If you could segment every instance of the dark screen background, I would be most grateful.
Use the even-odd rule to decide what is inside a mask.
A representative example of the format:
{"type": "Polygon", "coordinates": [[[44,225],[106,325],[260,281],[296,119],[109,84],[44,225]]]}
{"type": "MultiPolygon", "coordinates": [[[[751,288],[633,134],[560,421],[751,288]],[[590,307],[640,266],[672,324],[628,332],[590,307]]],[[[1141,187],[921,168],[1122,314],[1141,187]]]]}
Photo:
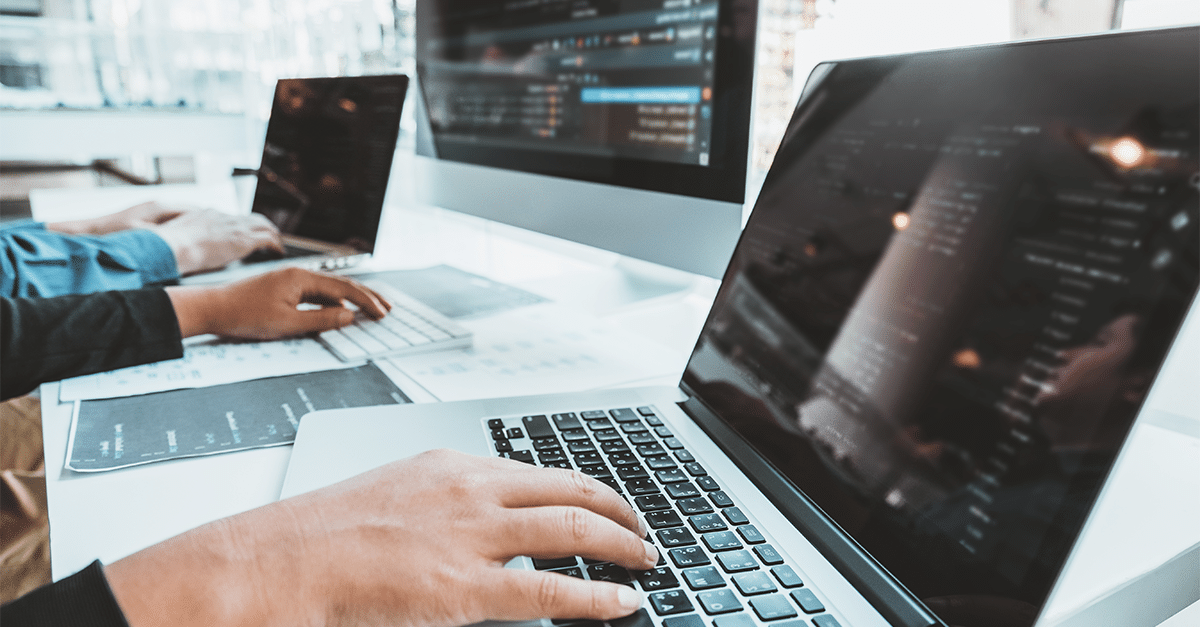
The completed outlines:
{"type": "Polygon", "coordinates": [[[283,233],[351,246],[362,253],[373,251],[399,130],[400,116],[407,86],[406,76],[369,76],[307,79],[283,79],[278,81],[252,210],[273,221],[283,233]]]}
{"type": "Polygon", "coordinates": [[[1194,28],[838,63],[799,107],[755,207],[684,378],[686,384],[920,598],[963,594],[1007,597],[1018,606],[1040,608],[1194,296],[1200,274],[1198,36],[1194,28]]]}

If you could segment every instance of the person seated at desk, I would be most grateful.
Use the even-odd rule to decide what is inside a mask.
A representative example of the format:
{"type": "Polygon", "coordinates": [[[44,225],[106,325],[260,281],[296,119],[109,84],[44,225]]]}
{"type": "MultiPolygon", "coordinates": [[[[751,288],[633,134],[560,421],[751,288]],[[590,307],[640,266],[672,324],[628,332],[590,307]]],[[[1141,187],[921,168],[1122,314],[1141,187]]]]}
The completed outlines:
{"type": "MultiPolygon", "coordinates": [[[[580,555],[637,570],[651,569],[660,559],[657,550],[643,539],[649,533],[629,504],[605,485],[576,471],[534,468],[513,460],[482,458],[438,450],[402,460],[329,487],[207,524],[102,567],[98,561],[77,573],[0,607],[0,622],[6,625],[91,625],[390,624],[450,627],[492,619],[578,618],[613,619],[633,613],[642,605],[641,593],[619,584],[578,579],[555,573],[503,569],[504,564],[517,555],[547,558],[580,555]]],[[[39,382],[182,355],[181,337],[204,333],[262,340],[346,325],[354,316],[341,302],[346,299],[375,319],[389,306],[377,295],[351,279],[290,268],[219,287],[177,287],[41,299],[0,299],[0,397],[23,393],[39,382]],[[300,302],[321,305],[319,310],[298,311],[300,302]]]]}
{"type": "Polygon", "coordinates": [[[0,293],[8,297],[53,296],[139,288],[175,282],[181,276],[220,268],[259,249],[284,250],[278,229],[261,215],[234,216],[211,210],[182,210],[149,202],[100,218],[52,223],[26,222],[0,227],[0,293]]]}

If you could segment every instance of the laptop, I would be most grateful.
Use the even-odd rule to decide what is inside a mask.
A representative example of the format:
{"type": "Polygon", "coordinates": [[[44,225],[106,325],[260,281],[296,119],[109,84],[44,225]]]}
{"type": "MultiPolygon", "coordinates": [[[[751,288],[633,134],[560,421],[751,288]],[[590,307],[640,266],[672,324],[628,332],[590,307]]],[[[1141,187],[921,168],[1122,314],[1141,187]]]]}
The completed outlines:
{"type": "Polygon", "coordinates": [[[644,516],[665,561],[643,574],[579,559],[515,560],[511,566],[624,583],[646,594],[645,608],[609,627],[906,626],[1035,624],[1194,300],[1200,280],[1198,163],[1200,28],[1190,27],[990,46],[825,63],[809,79],[678,386],[315,412],[301,421],[282,497],[316,489],[435,446],[582,471],[618,490],[644,516]]]}
{"type": "Polygon", "coordinates": [[[285,252],[259,251],[242,260],[241,265],[285,259],[298,260],[315,269],[333,270],[352,266],[371,254],[375,246],[400,125],[400,118],[409,80],[404,74],[375,76],[281,79],[277,83],[251,210],[269,219],[283,234],[285,252]]]}

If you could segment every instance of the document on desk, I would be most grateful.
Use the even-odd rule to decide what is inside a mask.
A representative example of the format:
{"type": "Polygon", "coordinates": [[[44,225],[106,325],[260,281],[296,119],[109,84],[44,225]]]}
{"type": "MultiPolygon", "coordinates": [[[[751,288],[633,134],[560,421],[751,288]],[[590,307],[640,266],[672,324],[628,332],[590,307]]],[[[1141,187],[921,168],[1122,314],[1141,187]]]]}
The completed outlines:
{"type": "Polygon", "coordinates": [[[378,366],[369,364],[348,368],[253,380],[201,388],[183,389],[123,398],[77,401],[68,442],[66,468],[82,472],[105,471],[159,461],[288,444],[294,440],[301,416],[315,410],[407,403],[412,402],[378,366]]]}
{"type": "Polygon", "coordinates": [[[646,380],[682,374],[687,357],[602,319],[556,303],[544,303],[494,315],[467,323],[475,335],[474,345],[466,349],[391,358],[390,362],[439,400],[446,401],[578,391],[637,384],[646,380]]]}
{"type": "Polygon", "coordinates": [[[335,369],[355,365],[342,362],[313,338],[298,338],[267,342],[233,342],[210,338],[186,343],[183,358],[121,369],[64,380],[60,383],[59,401],[64,402],[82,400],[125,397],[184,388],[193,388],[224,384],[253,379],[335,369]]]}

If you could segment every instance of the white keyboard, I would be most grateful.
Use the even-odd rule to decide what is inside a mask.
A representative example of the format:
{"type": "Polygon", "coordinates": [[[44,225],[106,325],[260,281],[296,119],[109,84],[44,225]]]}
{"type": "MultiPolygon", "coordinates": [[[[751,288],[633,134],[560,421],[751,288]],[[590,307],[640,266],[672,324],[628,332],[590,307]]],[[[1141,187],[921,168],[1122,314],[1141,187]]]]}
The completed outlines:
{"type": "Polygon", "coordinates": [[[369,280],[366,285],[388,299],[394,307],[382,320],[373,321],[359,313],[352,325],[318,334],[318,339],[344,361],[356,361],[424,352],[469,347],[472,342],[472,332],[421,302],[382,282],[369,280]]]}

